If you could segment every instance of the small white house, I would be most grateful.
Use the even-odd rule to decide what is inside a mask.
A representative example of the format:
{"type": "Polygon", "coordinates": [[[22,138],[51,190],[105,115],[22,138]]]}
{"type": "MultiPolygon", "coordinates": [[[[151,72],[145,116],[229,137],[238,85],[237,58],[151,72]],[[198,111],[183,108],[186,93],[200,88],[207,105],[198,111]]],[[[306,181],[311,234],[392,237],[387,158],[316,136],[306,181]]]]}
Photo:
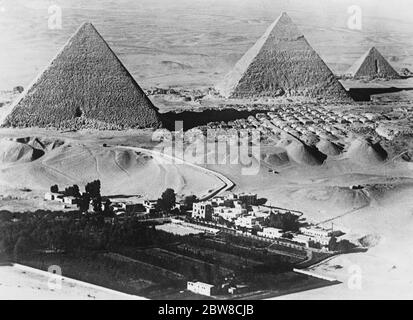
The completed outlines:
{"type": "Polygon", "coordinates": [[[149,214],[155,212],[157,201],[158,200],[144,200],[143,205],[147,211],[145,212],[149,214]]]}
{"type": "Polygon", "coordinates": [[[251,229],[258,224],[258,220],[259,220],[257,217],[250,215],[246,216],[244,216],[238,217],[235,221],[235,225],[238,227],[244,228],[251,229]]]}
{"type": "Polygon", "coordinates": [[[44,198],[44,199],[48,201],[52,201],[60,199],[62,196],[62,195],[58,193],[46,192],[44,198]]]}
{"type": "Polygon", "coordinates": [[[270,227],[265,227],[267,228],[263,228],[263,231],[256,233],[260,236],[272,239],[280,238],[282,236],[283,232],[281,229],[270,227]]]}
{"type": "Polygon", "coordinates": [[[78,199],[72,196],[66,196],[63,198],[63,202],[66,204],[73,205],[78,203],[78,199]]]}
{"type": "Polygon", "coordinates": [[[48,201],[50,201],[54,200],[54,195],[52,193],[48,192],[46,193],[45,194],[44,199],[48,201]]]}
{"type": "Polygon", "coordinates": [[[194,282],[188,281],[187,284],[187,290],[188,290],[197,294],[208,296],[210,296],[216,293],[216,287],[213,285],[207,283],[199,282],[200,281],[194,282]]]}

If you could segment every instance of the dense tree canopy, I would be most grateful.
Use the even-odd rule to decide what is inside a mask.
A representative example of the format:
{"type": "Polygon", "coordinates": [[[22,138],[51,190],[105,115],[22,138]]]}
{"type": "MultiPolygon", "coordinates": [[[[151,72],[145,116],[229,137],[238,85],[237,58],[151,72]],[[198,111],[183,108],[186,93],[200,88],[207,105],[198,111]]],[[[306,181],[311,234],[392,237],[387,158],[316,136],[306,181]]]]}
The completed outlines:
{"type": "Polygon", "coordinates": [[[271,213],[270,215],[265,222],[266,226],[280,229],[284,231],[290,231],[295,232],[299,230],[300,226],[299,220],[299,216],[296,215],[289,212],[285,212],[287,213],[271,213]]]}
{"type": "Polygon", "coordinates": [[[175,207],[176,203],[176,195],[174,190],[170,188],[168,188],[162,193],[161,198],[158,199],[157,204],[157,208],[161,211],[165,212],[169,212],[175,207]]]}

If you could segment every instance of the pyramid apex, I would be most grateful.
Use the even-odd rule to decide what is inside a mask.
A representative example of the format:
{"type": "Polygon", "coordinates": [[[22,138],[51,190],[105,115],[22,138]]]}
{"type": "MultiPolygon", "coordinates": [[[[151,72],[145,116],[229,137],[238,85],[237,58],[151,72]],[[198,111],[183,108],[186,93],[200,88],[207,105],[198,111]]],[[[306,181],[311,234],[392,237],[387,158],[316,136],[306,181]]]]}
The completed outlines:
{"type": "Polygon", "coordinates": [[[278,19],[281,20],[283,20],[292,21],[292,20],[288,14],[287,12],[282,12],[278,19]]]}
{"type": "Polygon", "coordinates": [[[78,30],[87,29],[85,28],[89,29],[91,28],[95,30],[96,30],[96,29],[92,23],[90,22],[85,22],[81,24],[78,30]]]}

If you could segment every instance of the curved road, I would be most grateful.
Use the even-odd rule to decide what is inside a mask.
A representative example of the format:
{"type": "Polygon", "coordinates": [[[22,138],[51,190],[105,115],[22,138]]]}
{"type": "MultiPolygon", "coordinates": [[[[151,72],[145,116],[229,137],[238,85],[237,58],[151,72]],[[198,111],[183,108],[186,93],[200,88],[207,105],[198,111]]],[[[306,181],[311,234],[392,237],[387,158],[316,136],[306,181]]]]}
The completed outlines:
{"type": "Polygon", "coordinates": [[[202,171],[206,173],[214,176],[221,181],[224,185],[220,188],[214,190],[199,200],[203,201],[207,200],[224,192],[231,190],[235,185],[232,181],[225,176],[219,173],[214,171],[184,160],[176,157],[171,156],[155,150],[147,149],[139,147],[123,146],[114,146],[117,148],[121,148],[128,149],[133,151],[140,152],[152,155],[158,157],[170,160],[174,163],[187,165],[202,171]]]}

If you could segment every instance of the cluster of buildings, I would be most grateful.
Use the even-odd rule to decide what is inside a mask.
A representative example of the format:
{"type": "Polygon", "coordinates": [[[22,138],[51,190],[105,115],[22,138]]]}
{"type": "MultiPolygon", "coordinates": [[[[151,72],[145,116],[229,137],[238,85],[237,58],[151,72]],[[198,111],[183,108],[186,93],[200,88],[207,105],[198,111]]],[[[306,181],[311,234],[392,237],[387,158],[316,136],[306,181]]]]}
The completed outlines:
{"type": "MultiPolygon", "coordinates": [[[[131,202],[111,201],[107,202],[103,200],[101,206],[102,211],[108,211],[113,212],[117,216],[128,214],[128,215],[132,214],[138,216],[143,216],[151,214],[156,212],[156,206],[157,200],[145,200],[141,203],[131,202]],[[109,208],[105,207],[109,204],[109,208]]],[[[67,209],[76,206],[80,203],[81,199],[77,197],[65,195],[63,192],[46,192],[44,196],[44,200],[49,201],[54,201],[59,202],[63,204],[63,209],[67,209]]],[[[91,199],[89,205],[89,211],[93,210],[93,199],[91,199]]]]}
{"type": "Polygon", "coordinates": [[[270,210],[264,210],[257,205],[257,194],[236,194],[230,193],[229,195],[216,197],[206,201],[196,202],[193,204],[192,213],[192,218],[205,221],[209,221],[233,223],[237,227],[251,229],[258,227],[260,222],[270,215],[270,210]]]}
{"type": "Polygon", "coordinates": [[[196,221],[207,222],[232,228],[240,232],[260,237],[266,240],[292,241],[305,247],[322,248],[327,248],[334,233],[332,229],[325,229],[318,226],[310,225],[300,228],[298,232],[293,232],[272,227],[268,227],[265,221],[269,217],[271,213],[283,214],[288,213],[298,215],[298,213],[292,213],[291,211],[279,209],[276,210],[258,205],[256,194],[236,194],[230,193],[230,194],[213,198],[209,200],[194,203],[191,218],[196,221]]]}

